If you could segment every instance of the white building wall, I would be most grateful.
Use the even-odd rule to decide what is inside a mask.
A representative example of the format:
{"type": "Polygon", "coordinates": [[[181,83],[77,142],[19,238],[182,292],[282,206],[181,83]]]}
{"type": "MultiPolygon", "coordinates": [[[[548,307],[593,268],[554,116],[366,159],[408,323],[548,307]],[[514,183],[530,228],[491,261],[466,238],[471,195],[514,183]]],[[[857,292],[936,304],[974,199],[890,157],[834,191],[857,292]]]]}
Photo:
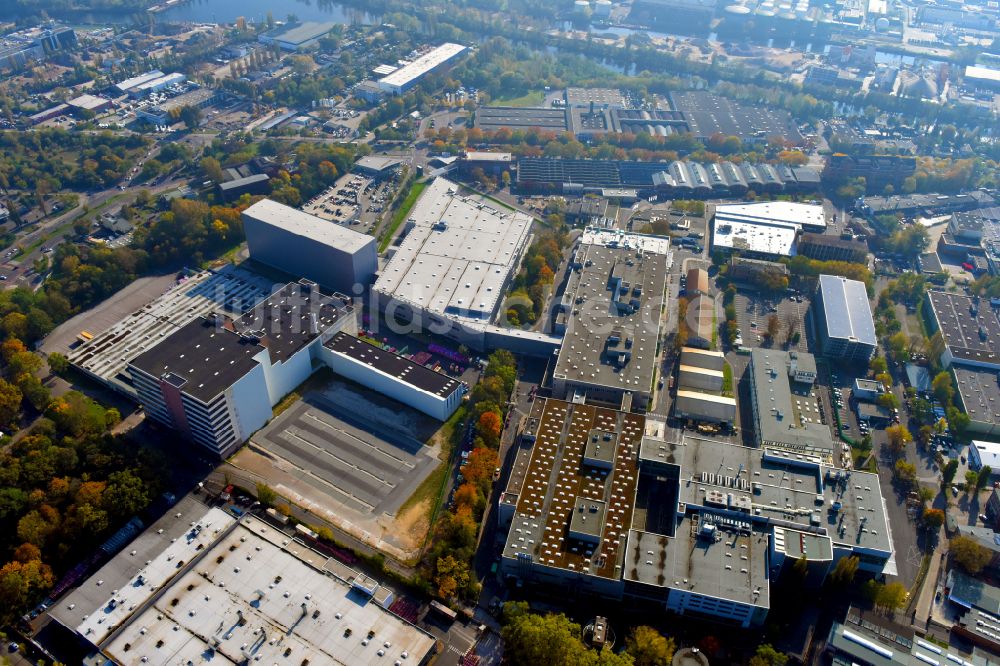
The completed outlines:
{"type": "Polygon", "coordinates": [[[258,355],[259,367],[264,368],[266,392],[269,396],[270,406],[274,406],[284,397],[312,375],[313,369],[312,364],[313,348],[321,345],[321,339],[317,338],[305,346],[285,361],[272,365],[270,358],[266,350],[258,355]]]}
{"type": "Polygon", "coordinates": [[[229,406],[240,444],[244,442],[255,432],[265,425],[271,417],[272,411],[272,404],[269,397],[264,367],[258,364],[253,370],[239,380],[227,390],[229,406]]]}
{"type": "Polygon", "coordinates": [[[446,399],[419,389],[345,355],[336,353],[323,346],[321,356],[325,364],[337,373],[382,394],[392,398],[439,420],[446,421],[461,403],[462,391],[455,391],[446,399]]]}
{"type": "Polygon", "coordinates": [[[748,605],[705,595],[696,594],[689,591],[671,588],[667,601],[667,609],[682,614],[691,611],[714,616],[726,620],[738,622],[742,627],[749,627],[753,623],[755,614],[755,607],[748,605]]]}

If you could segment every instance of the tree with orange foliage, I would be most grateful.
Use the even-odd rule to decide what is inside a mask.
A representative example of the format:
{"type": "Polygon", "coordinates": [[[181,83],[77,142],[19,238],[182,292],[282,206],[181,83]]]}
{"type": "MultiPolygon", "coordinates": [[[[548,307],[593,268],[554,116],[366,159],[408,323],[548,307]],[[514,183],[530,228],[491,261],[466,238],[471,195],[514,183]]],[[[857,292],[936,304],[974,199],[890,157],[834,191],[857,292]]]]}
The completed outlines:
{"type": "Polygon", "coordinates": [[[455,491],[454,498],[456,509],[463,507],[468,507],[471,511],[472,516],[478,517],[485,508],[485,499],[474,483],[465,482],[455,491]]]}
{"type": "Polygon", "coordinates": [[[491,411],[486,411],[480,417],[477,427],[477,434],[481,437],[486,445],[492,448],[498,448],[503,425],[501,417],[498,413],[491,411]]]}
{"type": "Polygon", "coordinates": [[[482,447],[473,449],[461,471],[468,482],[476,485],[483,494],[487,493],[492,480],[492,475],[499,462],[498,453],[491,449],[482,447]]]}

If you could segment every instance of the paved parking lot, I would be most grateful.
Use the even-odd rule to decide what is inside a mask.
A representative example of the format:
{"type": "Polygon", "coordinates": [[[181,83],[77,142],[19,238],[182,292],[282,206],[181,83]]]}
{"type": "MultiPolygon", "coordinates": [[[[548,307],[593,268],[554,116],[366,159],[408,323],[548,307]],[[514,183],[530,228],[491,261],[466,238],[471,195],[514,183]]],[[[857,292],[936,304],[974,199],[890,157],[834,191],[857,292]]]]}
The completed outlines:
{"type": "Polygon", "coordinates": [[[381,427],[372,420],[358,418],[319,393],[312,393],[292,406],[253,438],[254,444],[292,464],[299,470],[299,477],[343,504],[359,512],[373,514],[394,513],[439,462],[420,441],[401,431],[381,427]]]}
{"type": "Polygon", "coordinates": [[[776,339],[776,346],[786,347],[786,341],[789,337],[789,330],[800,333],[799,343],[787,345],[787,350],[808,351],[807,346],[806,317],[811,302],[807,296],[795,297],[802,302],[786,297],[774,297],[746,291],[739,291],[736,296],[734,302],[736,308],[737,322],[745,345],[753,347],[761,346],[761,341],[767,328],[768,319],[772,314],[777,315],[780,326],[776,339]]]}

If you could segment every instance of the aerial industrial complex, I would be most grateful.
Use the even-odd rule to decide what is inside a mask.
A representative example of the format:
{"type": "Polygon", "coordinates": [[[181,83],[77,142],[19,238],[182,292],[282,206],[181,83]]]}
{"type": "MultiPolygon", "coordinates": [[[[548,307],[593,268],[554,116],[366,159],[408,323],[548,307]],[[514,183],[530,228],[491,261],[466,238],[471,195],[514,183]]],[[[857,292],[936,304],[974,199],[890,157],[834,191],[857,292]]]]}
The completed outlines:
{"type": "Polygon", "coordinates": [[[443,178],[437,178],[429,184],[411,211],[406,223],[402,243],[390,250],[390,257],[372,288],[379,307],[388,317],[407,322],[477,349],[487,348],[487,336],[499,336],[512,346],[537,344],[551,351],[559,342],[549,336],[505,328],[493,325],[531,236],[531,218],[523,213],[500,207],[495,203],[475,195],[461,193],[459,186],[443,178]]]}
{"type": "Polygon", "coordinates": [[[634,413],[549,399],[533,405],[511,477],[499,501],[499,518],[511,526],[501,560],[503,574],[525,582],[557,587],[569,595],[586,594],[658,604],[679,614],[713,618],[745,626],[762,624],[770,607],[769,582],[785,567],[804,557],[811,573],[821,581],[839,558],[854,554],[864,571],[892,572],[892,541],[877,475],[835,469],[809,453],[783,451],[767,446],[750,448],[693,437],[671,442],[663,438],[663,423],[634,413]]]}

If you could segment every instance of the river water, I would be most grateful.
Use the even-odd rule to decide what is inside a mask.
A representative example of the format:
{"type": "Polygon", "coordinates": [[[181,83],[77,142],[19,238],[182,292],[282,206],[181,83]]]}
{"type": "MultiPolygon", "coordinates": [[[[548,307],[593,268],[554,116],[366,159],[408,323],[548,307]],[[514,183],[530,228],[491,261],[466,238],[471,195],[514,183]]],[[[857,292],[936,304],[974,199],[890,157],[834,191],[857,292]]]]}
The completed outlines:
{"type": "Polygon", "coordinates": [[[280,2],[273,0],[190,0],[190,1],[158,13],[159,20],[174,22],[217,23],[231,24],[241,17],[256,23],[264,22],[269,11],[275,21],[285,21],[291,13],[301,21],[331,21],[348,24],[365,23],[363,24],[377,23],[377,18],[360,9],[333,2],[310,0],[284,0],[280,2]]]}

